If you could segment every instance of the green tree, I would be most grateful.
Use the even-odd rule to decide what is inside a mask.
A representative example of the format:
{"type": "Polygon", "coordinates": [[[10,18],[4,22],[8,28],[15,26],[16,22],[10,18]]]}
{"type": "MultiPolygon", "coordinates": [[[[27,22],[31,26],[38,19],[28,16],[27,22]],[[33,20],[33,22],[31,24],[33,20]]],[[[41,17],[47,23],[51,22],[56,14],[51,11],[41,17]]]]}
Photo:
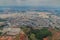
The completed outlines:
{"type": "Polygon", "coordinates": [[[0,37],[2,33],[3,32],[0,32],[0,37]]]}
{"type": "Polygon", "coordinates": [[[31,31],[33,29],[29,26],[24,26],[20,28],[28,35],[31,31]]]}
{"type": "Polygon", "coordinates": [[[32,34],[33,32],[38,40],[43,40],[44,37],[51,36],[52,34],[48,29],[44,29],[44,28],[40,30],[36,29],[38,30],[34,30],[33,29],[32,34]]]}
{"type": "Polygon", "coordinates": [[[31,33],[30,36],[30,40],[37,40],[35,36],[35,34],[31,33]]]}

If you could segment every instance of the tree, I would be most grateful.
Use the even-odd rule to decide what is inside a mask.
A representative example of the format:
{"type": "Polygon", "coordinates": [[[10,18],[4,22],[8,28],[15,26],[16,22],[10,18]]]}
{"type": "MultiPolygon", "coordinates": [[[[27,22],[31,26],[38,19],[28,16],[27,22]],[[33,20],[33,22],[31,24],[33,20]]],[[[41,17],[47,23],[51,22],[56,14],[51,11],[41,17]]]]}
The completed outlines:
{"type": "Polygon", "coordinates": [[[15,40],[20,40],[20,34],[17,34],[15,40]]]}
{"type": "Polygon", "coordinates": [[[24,26],[20,28],[28,35],[31,31],[33,29],[29,26],[24,26]]]}
{"type": "Polygon", "coordinates": [[[24,26],[23,28],[22,26],[22,29],[26,34],[28,36],[29,40],[44,40],[42,39],[48,36],[51,36],[52,34],[47,28],[39,29],[34,29],[28,26],[24,26]]]}
{"type": "Polygon", "coordinates": [[[31,33],[30,36],[30,40],[38,40],[35,38],[35,34],[31,33]]]}
{"type": "Polygon", "coordinates": [[[32,34],[33,32],[38,40],[44,40],[42,39],[48,36],[51,36],[52,34],[48,29],[44,29],[44,28],[40,30],[36,29],[38,30],[34,30],[33,29],[32,34]]]}
{"type": "Polygon", "coordinates": [[[0,32],[0,37],[2,33],[3,32],[0,32]]]}

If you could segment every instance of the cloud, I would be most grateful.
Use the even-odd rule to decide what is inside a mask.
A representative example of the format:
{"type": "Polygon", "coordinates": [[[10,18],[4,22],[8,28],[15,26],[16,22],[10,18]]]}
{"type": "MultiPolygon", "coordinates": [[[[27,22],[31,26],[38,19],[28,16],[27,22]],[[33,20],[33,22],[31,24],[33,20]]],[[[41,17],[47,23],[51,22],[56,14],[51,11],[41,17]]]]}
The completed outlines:
{"type": "Polygon", "coordinates": [[[0,5],[9,5],[7,6],[12,5],[18,5],[19,6],[25,5],[29,6],[27,5],[34,6],[60,6],[60,0],[0,0],[0,5]]]}
{"type": "Polygon", "coordinates": [[[32,5],[36,6],[34,5],[41,6],[60,6],[60,0],[29,0],[27,1],[26,1],[25,5],[31,5],[34,6],[32,5]]]}

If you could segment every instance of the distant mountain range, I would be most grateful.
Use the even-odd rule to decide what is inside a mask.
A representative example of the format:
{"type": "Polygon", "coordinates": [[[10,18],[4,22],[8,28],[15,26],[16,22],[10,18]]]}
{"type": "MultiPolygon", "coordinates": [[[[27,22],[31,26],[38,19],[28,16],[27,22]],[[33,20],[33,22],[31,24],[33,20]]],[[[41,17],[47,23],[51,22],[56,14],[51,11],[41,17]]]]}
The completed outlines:
{"type": "Polygon", "coordinates": [[[42,7],[44,6],[37,7],[25,6],[0,6],[0,12],[6,12],[4,11],[13,12],[21,12],[30,11],[43,12],[51,12],[57,15],[60,15],[60,8],[48,7],[46,6],[42,7]]]}

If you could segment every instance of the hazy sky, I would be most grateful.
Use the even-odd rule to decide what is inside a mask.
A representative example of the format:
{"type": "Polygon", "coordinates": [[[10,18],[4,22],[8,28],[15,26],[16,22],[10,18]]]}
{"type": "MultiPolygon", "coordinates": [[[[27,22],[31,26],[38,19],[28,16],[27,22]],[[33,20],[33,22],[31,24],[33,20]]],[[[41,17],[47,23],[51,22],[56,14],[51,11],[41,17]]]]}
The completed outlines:
{"type": "Polygon", "coordinates": [[[0,0],[0,6],[10,6],[8,5],[12,6],[13,5],[23,6],[27,5],[25,6],[55,6],[59,7],[60,5],[60,0],[0,0]]]}

